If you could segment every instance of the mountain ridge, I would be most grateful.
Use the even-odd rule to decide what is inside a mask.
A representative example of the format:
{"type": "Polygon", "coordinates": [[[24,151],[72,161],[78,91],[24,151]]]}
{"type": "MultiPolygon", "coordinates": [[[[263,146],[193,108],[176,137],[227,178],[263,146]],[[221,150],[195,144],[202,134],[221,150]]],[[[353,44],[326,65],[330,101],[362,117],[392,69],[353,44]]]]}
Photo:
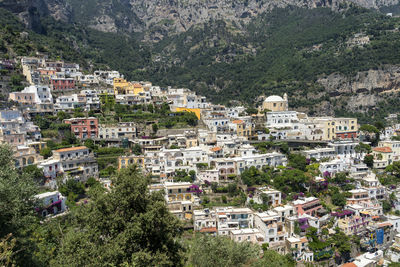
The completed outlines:
{"type": "Polygon", "coordinates": [[[38,17],[49,16],[66,23],[78,23],[103,32],[142,33],[146,41],[159,41],[169,35],[184,32],[193,26],[205,23],[211,20],[222,20],[234,22],[239,29],[259,15],[277,8],[284,8],[290,6],[305,8],[311,8],[326,7],[336,11],[344,9],[353,4],[361,7],[377,9],[398,4],[400,0],[305,0],[301,1],[295,0],[205,0],[201,1],[189,0],[88,0],[84,1],[78,0],[0,0],[0,7],[8,10],[19,16],[26,25],[37,30],[38,17]]]}
{"type": "MultiPolygon", "coordinates": [[[[9,52],[17,51],[17,55],[30,55],[36,50],[47,52],[52,57],[78,62],[89,68],[109,68],[118,70],[131,80],[148,80],[161,86],[186,87],[206,96],[214,102],[228,104],[233,100],[248,105],[257,105],[258,96],[289,93],[291,108],[314,115],[328,115],[357,116],[363,123],[377,116],[381,119],[390,112],[400,112],[400,103],[396,102],[400,95],[395,89],[400,83],[400,77],[397,73],[400,62],[400,19],[384,15],[378,11],[358,7],[353,5],[343,5],[339,11],[324,7],[302,8],[295,6],[273,9],[253,17],[246,23],[236,23],[230,20],[211,20],[191,26],[187,31],[171,33],[165,28],[157,42],[146,42],[146,34],[111,32],[102,32],[74,21],[66,23],[61,19],[53,19],[47,7],[40,11],[34,8],[29,12],[40,19],[34,20],[34,34],[29,32],[28,37],[19,38],[23,30],[20,25],[14,34],[5,33],[4,43],[10,47],[9,36],[17,41],[9,52]],[[365,86],[371,81],[371,86],[365,86]]],[[[159,31],[149,31],[148,36],[159,31]]],[[[18,18],[24,17],[22,10],[18,18]]]]}

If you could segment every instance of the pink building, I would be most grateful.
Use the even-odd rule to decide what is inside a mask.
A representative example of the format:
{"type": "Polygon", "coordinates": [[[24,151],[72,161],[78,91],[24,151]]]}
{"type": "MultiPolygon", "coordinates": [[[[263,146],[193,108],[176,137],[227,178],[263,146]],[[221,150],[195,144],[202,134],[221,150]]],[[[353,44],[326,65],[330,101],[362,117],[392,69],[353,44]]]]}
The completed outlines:
{"type": "Polygon", "coordinates": [[[56,91],[74,90],[75,88],[75,80],[71,78],[52,78],[51,81],[52,89],[56,91]]]}
{"type": "Polygon", "coordinates": [[[310,197],[306,198],[300,198],[297,200],[293,202],[294,208],[295,206],[296,211],[299,216],[306,214],[312,216],[317,216],[318,211],[323,209],[323,208],[318,198],[313,197],[310,197]]]}
{"type": "Polygon", "coordinates": [[[98,119],[94,117],[91,117],[87,118],[73,118],[64,120],[64,123],[69,124],[71,125],[71,129],[72,133],[74,133],[77,138],[82,139],[93,138],[97,138],[98,136],[98,119]]]}

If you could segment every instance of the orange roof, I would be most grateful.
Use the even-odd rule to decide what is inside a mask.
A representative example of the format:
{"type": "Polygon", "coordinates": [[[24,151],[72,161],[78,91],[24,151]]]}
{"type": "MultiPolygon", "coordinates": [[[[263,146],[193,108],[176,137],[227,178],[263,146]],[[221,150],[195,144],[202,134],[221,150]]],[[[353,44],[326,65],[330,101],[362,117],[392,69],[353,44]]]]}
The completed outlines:
{"type": "Polygon", "coordinates": [[[304,244],[304,242],[308,242],[308,239],[305,237],[304,237],[300,239],[302,243],[303,242],[304,244]]]}
{"type": "Polygon", "coordinates": [[[133,84],[134,87],[142,87],[142,85],[137,83],[133,84]]]}
{"type": "Polygon", "coordinates": [[[222,148],[220,147],[214,147],[210,149],[212,152],[216,152],[222,150],[222,148]]]}
{"type": "Polygon", "coordinates": [[[215,232],[217,231],[216,227],[211,227],[207,228],[203,228],[199,231],[202,233],[210,233],[215,232]]]}
{"type": "Polygon", "coordinates": [[[372,149],[377,152],[388,153],[392,152],[392,149],[389,147],[376,147],[372,149]]]}
{"type": "Polygon", "coordinates": [[[381,217],[379,216],[372,216],[372,219],[379,219],[381,217]]]}
{"type": "Polygon", "coordinates": [[[388,222],[383,222],[385,223],[380,223],[378,224],[378,228],[384,227],[387,226],[392,226],[392,223],[388,222]]]}
{"type": "Polygon", "coordinates": [[[81,146],[77,147],[66,148],[55,150],[55,152],[65,152],[78,150],[87,149],[87,147],[85,146],[81,146]]]}
{"type": "Polygon", "coordinates": [[[235,120],[231,122],[235,124],[239,124],[243,123],[243,120],[235,120]]]}
{"type": "Polygon", "coordinates": [[[340,266],[343,267],[356,267],[358,266],[354,263],[353,262],[349,263],[346,263],[340,266]]]}

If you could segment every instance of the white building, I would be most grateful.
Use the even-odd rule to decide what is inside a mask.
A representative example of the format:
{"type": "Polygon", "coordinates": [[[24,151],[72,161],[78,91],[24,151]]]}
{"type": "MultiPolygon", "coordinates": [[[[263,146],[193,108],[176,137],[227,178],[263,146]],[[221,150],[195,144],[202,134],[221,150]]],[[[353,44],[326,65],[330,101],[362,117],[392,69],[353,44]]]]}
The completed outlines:
{"type": "Polygon", "coordinates": [[[216,214],[215,210],[203,209],[205,210],[194,210],[193,213],[194,230],[197,231],[212,233],[216,233],[217,229],[217,223],[216,214]]]}
{"type": "Polygon", "coordinates": [[[266,211],[261,213],[255,213],[254,218],[254,225],[261,233],[265,240],[271,248],[277,246],[283,246],[285,240],[288,236],[284,226],[284,223],[280,221],[280,218],[277,212],[271,211],[266,211]]]}
{"type": "Polygon", "coordinates": [[[253,212],[248,208],[219,207],[215,208],[217,219],[218,235],[229,235],[231,230],[236,230],[246,228],[252,228],[254,220],[253,216],[253,212]]]}
{"type": "Polygon", "coordinates": [[[37,210],[39,214],[40,214],[44,217],[45,217],[51,214],[54,215],[64,212],[66,209],[66,199],[62,194],[57,191],[53,191],[55,192],[46,192],[41,194],[35,195],[35,197],[40,203],[40,205],[37,210]]]}
{"type": "Polygon", "coordinates": [[[253,166],[261,170],[263,166],[270,166],[274,167],[281,166],[286,166],[287,163],[287,159],[285,155],[280,153],[274,152],[270,153],[264,154],[257,154],[248,156],[244,156],[233,158],[233,159],[236,163],[237,174],[241,174],[244,170],[249,168],[253,166]]]}
{"type": "Polygon", "coordinates": [[[281,192],[277,190],[275,190],[271,188],[262,187],[257,189],[253,197],[253,201],[256,203],[261,204],[263,204],[263,199],[265,196],[268,200],[267,205],[270,206],[275,207],[279,205],[281,205],[281,192]]]}
{"type": "Polygon", "coordinates": [[[328,162],[321,162],[319,168],[320,172],[323,173],[328,172],[332,175],[337,174],[335,173],[342,172],[348,170],[348,165],[345,161],[338,159],[337,160],[333,160],[328,162]]]}
{"type": "Polygon", "coordinates": [[[216,169],[212,169],[214,170],[207,170],[199,171],[196,176],[197,180],[200,184],[204,184],[206,180],[207,181],[211,183],[219,183],[219,171],[216,169]]]}
{"type": "Polygon", "coordinates": [[[138,135],[138,131],[137,126],[135,123],[131,122],[119,122],[121,123],[111,125],[109,124],[99,124],[99,132],[98,134],[99,138],[104,139],[109,139],[130,138],[136,138],[138,135]]]}
{"type": "Polygon", "coordinates": [[[233,241],[238,242],[245,242],[243,241],[254,243],[252,244],[256,244],[263,243],[264,239],[259,230],[257,229],[251,228],[247,228],[245,229],[231,230],[230,233],[230,237],[233,241]]]}
{"type": "Polygon", "coordinates": [[[305,150],[300,153],[302,154],[308,159],[314,158],[319,161],[319,160],[327,158],[332,159],[336,156],[336,152],[334,148],[330,147],[326,147],[328,148],[318,148],[310,150],[305,150]]]}

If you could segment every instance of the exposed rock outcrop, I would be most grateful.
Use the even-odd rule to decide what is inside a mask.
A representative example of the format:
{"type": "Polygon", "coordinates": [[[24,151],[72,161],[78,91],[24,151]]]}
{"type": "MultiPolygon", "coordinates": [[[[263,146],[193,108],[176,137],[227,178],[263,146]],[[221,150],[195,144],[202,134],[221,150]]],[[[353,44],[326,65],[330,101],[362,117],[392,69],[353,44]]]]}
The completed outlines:
{"type": "Polygon", "coordinates": [[[390,93],[398,92],[400,89],[400,66],[385,66],[384,68],[359,72],[354,76],[348,77],[338,74],[333,74],[319,79],[318,82],[325,88],[327,93],[332,97],[335,97],[339,99],[347,98],[347,106],[348,110],[355,111],[362,109],[374,107],[384,96],[390,93]]]}

